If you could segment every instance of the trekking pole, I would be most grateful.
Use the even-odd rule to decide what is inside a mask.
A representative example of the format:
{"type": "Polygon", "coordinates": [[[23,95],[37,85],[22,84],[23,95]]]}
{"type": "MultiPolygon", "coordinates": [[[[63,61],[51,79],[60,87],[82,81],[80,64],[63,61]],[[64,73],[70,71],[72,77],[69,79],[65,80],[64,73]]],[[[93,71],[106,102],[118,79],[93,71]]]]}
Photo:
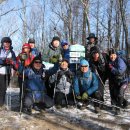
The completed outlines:
{"type": "Polygon", "coordinates": [[[111,105],[107,104],[102,101],[98,100],[94,98],[89,97],[89,100],[93,102],[94,102],[105,105],[105,106],[117,108],[121,110],[126,112],[130,112],[130,111],[127,110],[122,108],[115,105],[111,105]]]}
{"type": "Polygon", "coordinates": [[[8,87],[9,91],[9,95],[7,98],[7,110],[10,110],[11,108],[11,88],[10,79],[11,81],[10,75],[12,78],[11,68],[10,64],[9,66],[6,67],[8,67],[7,70],[7,75],[6,84],[8,87]],[[9,100],[8,98],[9,97],[9,100]]]}
{"type": "Polygon", "coordinates": [[[57,79],[58,75],[57,77],[58,74],[56,72],[56,76],[54,84],[54,88],[53,99],[54,105],[55,103],[55,92],[57,83],[57,79]]]}
{"type": "Polygon", "coordinates": [[[22,80],[22,82],[21,95],[20,108],[20,117],[22,113],[23,103],[23,97],[24,85],[25,76],[24,72],[25,74],[24,69],[23,67],[22,80]]]}
{"type": "Polygon", "coordinates": [[[105,85],[102,80],[96,68],[95,70],[97,75],[100,81],[104,88],[104,89],[106,93],[105,86],[105,85]]]}
{"type": "Polygon", "coordinates": [[[75,95],[74,90],[73,82],[71,81],[72,88],[72,92],[74,100],[75,106],[77,109],[77,104],[75,95]]]}

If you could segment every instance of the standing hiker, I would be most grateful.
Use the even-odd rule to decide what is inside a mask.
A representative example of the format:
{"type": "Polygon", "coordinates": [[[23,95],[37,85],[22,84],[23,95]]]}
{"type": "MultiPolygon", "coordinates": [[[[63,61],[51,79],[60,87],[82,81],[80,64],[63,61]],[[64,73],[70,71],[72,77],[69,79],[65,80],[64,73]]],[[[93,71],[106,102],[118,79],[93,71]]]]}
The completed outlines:
{"type": "MultiPolygon", "coordinates": [[[[127,105],[127,101],[124,97],[125,91],[126,90],[128,85],[127,83],[126,76],[125,77],[127,67],[124,61],[119,57],[118,57],[114,48],[111,48],[109,51],[109,56],[110,58],[108,66],[109,70],[109,85],[111,100],[111,104],[114,105],[118,106],[122,108],[125,108],[127,105]]],[[[121,111],[118,109],[116,109],[116,112],[117,114],[121,111]]]]}
{"type": "Polygon", "coordinates": [[[91,70],[96,73],[99,80],[99,91],[102,93],[100,93],[102,97],[101,101],[105,101],[104,100],[103,96],[104,98],[105,83],[108,78],[108,67],[107,69],[108,65],[107,67],[108,63],[108,60],[109,56],[105,53],[100,53],[99,49],[95,46],[91,48],[91,52],[90,61],[89,60],[91,70]]]}
{"type": "Polygon", "coordinates": [[[17,56],[17,63],[16,67],[18,72],[18,81],[20,89],[20,100],[21,98],[22,89],[23,77],[23,70],[29,66],[32,61],[34,57],[31,53],[31,48],[29,44],[28,43],[24,43],[26,44],[23,44],[22,48],[22,52],[17,56]]]}
{"type": "Polygon", "coordinates": [[[89,62],[91,52],[90,51],[91,48],[95,46],[97,46],[98,48],[97,42],[98,38],[96,37],[94,33],[90,33],[89,36],[88,38],[87,36],[87,40],[89,40],[85,47],[85,56],[86,60],[88,60],[89,62]]]}
{"type": "Polygon", "coordinates": [[[35,45],[35,39],[34,38],[30,38],[28,41],[29,46],[30,44],[31,49],[31,53],[34,57],[39,56],[41,56],[40,52],[38,50],[35,45]]]}
{"type": "Polygon", "coordinates": [[[12,39],[11,41],[10,37],[3,37],[1,41],[0,56],[0,106],[3,106],[4,105],[6,90],[8,85],[10,81],[11,72],[11,68],[15,66],[16,62],[16,57],[12,47],[12,39]]]}

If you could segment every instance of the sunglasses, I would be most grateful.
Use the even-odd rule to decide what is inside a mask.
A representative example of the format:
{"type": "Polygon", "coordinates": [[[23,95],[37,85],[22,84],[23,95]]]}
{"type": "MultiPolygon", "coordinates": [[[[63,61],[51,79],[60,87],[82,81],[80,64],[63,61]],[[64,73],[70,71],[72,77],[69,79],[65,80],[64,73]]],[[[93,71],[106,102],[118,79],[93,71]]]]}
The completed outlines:
{"type": "Polygon", "coordinates": [[[36,63],[39,64],[37,63],[41,64],[43,62],[39,61],[35,61],[34,63],[36,63]]]}
{"type": "Polygon", "coordinates": [[[62,45],[65,46],[69,44],[67,44],[62,45]]]}
{"type": "Polygon", "coordinates": [[[89,67],[87,66],[81,66],[82,68],[85,67],[89,67]]]}

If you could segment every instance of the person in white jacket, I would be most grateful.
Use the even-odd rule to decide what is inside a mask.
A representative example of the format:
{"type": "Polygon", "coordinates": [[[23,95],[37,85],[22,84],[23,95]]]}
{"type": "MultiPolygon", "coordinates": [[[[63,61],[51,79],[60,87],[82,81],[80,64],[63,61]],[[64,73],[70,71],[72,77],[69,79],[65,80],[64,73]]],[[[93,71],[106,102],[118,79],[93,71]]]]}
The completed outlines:
{"type": "Polygon", "coordinates": [[[12,39],[11,41],[10,37],[3,37],[1,41],[0,56],[0,107],[4,105],[5,96],[7,87],[10,81],[11,68],[14,67],[15,63],[16,65],[16,57],[12,47],[12,39]]]}

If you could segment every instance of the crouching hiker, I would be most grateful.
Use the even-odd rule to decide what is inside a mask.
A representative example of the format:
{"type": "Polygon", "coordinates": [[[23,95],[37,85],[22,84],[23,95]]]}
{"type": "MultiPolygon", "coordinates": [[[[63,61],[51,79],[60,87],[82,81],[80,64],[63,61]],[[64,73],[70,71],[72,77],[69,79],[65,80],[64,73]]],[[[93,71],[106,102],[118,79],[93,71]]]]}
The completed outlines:
{"type": "MultiPolygon", "coordinates": [[[[127,85],[126,74],[125,76],[127,67],[125,63],[121,58],[117,56],[116,52],[113,48],[109,50],[109,56],[110,58],[108,68],[109,66],[109,85],[111,100],[111,104],[114,105],[119,106],[117,107],[125,108],[128,104],[127,105],[127,101],[124,97],[125,91],[127,89],[128,83],[127,85]]],[[[120,109],[116,109],[116,114],[120,113],[120,109]]]]}
{"type": "MultiPolygon", "coordinates": [[[[101,95],[99,94],[98,87],[98,79],[95,73],[91,72],[91,70],[89,68],[89,64],[87,60],[83,59],[80,62],[80,70],[77,74],[74,79],[74,89],[77,101],[81,102],[82,104],[83,102],[83,108],[85,105],[85,108],[87,104],[88,106],[88,103],[89,99],[93,98],[99,100],[101,99],[101,95]],[[90,97],[92,98],[89,98],[90,97]]],[[[95,111],[96,113],[99,112],[100,108],[99,110],[99,104],[95,103],[94,104],[95,111]]]]}
{"type": "Polygon", "coordinates": [[[49,108],[53,106],[53,101],[46,93],[45,79],[45,74],[43,68],[42,61],[40,57],[35,57],[30,65],[30,67],[26,69],[25,70],[25,78],[26,76],[25,83],[25,90],[23,102],[24,102],[23,105],[23,112],[29,113],[28,112],[32,113],[31,112],[32,108],[34,107],[35,110],[40,110],[40,108],[49,108]]]}
{"type": "Polygon", "coordinates": [[[55,82],[54,94],[53,97],[56,107],[56,108],[67,107],[69,106],[67,105],[72,105],[74,104],[74,100],[72,92],[72,78],[73,74],[72,73],[68,68],[68,61],[69,60],[63,59],[60,64],[60,67],[56,74],[55,73],[52,77],[51,75],[50,82],[52,82],[50,83],[55,82]]]}

